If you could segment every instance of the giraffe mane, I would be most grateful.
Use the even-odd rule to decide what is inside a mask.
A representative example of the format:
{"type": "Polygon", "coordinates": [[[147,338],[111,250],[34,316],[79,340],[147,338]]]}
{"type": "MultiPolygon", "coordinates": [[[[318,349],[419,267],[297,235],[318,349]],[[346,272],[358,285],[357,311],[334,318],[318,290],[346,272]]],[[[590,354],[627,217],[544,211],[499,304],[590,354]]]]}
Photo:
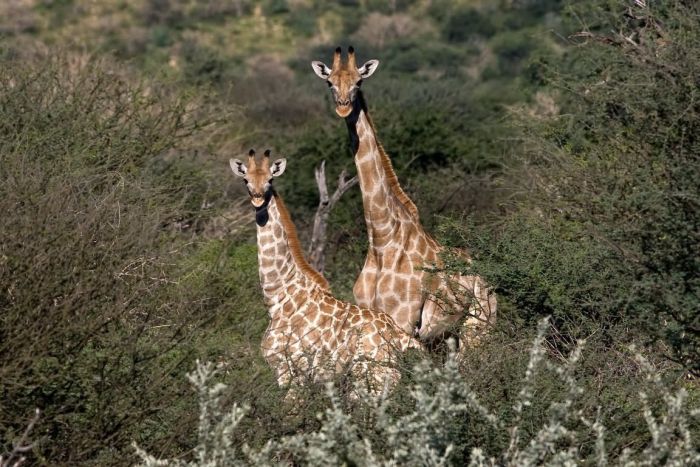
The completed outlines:
{"type": "Polygon", "coordinates": [[[382,167],[386,174],[390,189],[400,202],[409,212],[413,216],[417,219],[419,215],[417,207],[407,194],[403,190],[399,182],[390,159],[383,147],[376,137],[377,133],[372,119],[367,109],[366,102],[362,93],[358,90],[358,98],[370,126],[375,136],[375,141],[379,150],[382,167]]]}
{"type": "Polygon", "coordinates": [[[287,235],[288,243],[289,248],[292,254],[293,259],[299,269],[310,279],[326,291],[331,290],[328,281],[308,263],[304,256],[300,241],[299,241],[296,228],[293,222],[284,202],[279,194],[273,192],[282,225],[287,235]]]}

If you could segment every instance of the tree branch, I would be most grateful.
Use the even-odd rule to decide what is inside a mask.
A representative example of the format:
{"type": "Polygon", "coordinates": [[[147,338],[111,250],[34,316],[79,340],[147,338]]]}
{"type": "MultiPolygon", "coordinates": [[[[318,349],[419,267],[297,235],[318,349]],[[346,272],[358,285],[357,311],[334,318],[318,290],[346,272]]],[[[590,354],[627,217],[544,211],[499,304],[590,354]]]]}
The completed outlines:
{"type": "Polygon", "coordinates": [[[33,442],[27,444],[29,435],[40,416],[40,410],[37,408],[33,417],[19,440],[14,442],[12,451],[0,455],[0,467],[19,467],[25,462],[26,458],[22,454],[26,453],[32,450],[35,443],[33,442]]]}
{"type": "Polygon", "coordinates": [[[329,196],[325,173],[325,159],[315,170],[315,177],[319,192],[320,200],[315,216],[309,253],[310,264],[319,272],[323,273],[325,266],[325,249],[327,237],[327,226],[330,213],[333,207],[340,199],[344,193],[358,183],[358,177],[356,176],[348,179],[346,169],[339,174],[338,185],[332,196],[329,196]]]}

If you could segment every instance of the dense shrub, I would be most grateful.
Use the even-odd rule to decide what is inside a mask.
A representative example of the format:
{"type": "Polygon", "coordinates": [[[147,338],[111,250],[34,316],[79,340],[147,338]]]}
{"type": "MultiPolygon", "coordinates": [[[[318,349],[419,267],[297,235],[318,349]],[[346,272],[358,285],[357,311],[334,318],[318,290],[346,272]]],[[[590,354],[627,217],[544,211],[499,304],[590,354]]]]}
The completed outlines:
{"type": "Polygon", "coordinates": [[[445,220],[438,229],[445,244],[459,246],[468,245],[477,252],[479,261],[469,267],[448,261],[446,267],[463,271],[472,270],[489,278],[491,282],[498,285],[498,292],[515,311],[516,315],[510,318],[531,325],[544,316],[552,316],[552,322],[569,336],[583,335],[593,328],[611,326],[619,322],[626,301],[620,296],[617,269],[611,262],[613,258],[605,246],[601,245],[581,226],[573,222],[545,219],[535,214],[520,213],[512,215],[499,227],[496,235],[485,235],[477,228],[465,229],[465,223],[445,220]]]}
{"type": "MultiPolygon", "coordinates": [[[[590,30],[571,36],[588,43],[571,49],[558,61],[551,61],[542,68],[548,84],[561,90],[561,110],[550,117],[522,107],[515,114],[524,158],[521,165],[514,165],[510,213],[484,238],[477,232],[466,233],[463,240],[478,252],[482,261],[473,266],[499,287],[501,295],[512,303],[521,319],[531,320],[550,313],[570,337],[602,324],[604,333],[623,322],[628,331],[623,338],[631,339],[640,329],[647,336],[662,338],[675,359],[697,372],[700,362],[698,331],[698,296],[699,207],[700,175],[695,155],[700,152],[696,135],[700,134],[696,84],[700,71],[700,37],[686,19],[698,13],[696,8],[676,2],[672,8],[637,8],[631,17],[614,8],[590,20],[590,30]],[[590,31],[605,30],[605,36],[590,31]]],[[[446,230],[460,231],[464,228],[447,223],[446,230]]]]}
{"type": "Polygon", "coordinates": [[[489,12],[482,13],[478,10],[474,8],[459,8],[451,14],[447,20],[443,30],[443,34],[448,42],[464,42],[469,39],[478,36],[489,37],[495,33],[496,29],[489,19],[489,12]]]}
{"type": "Polygon", "coordinates": [[[0,233],[0,371],[1,389],[0,432],[9,436],[22,428],[27,416],[37,407],[43,412],[35,431],[45,436],[34,452],[51,462],[75,464],[90,459],[104,464],[117,463],[125,442],[135,436],[147,441],[178,435],[163,428],[181,419],[187,404],[173,401],[183,390],[176,377],[188,363],[206,307],[196,292],[179,293],[173,288],[178,272],[172,263],[182,252],[183,241],[163,227],[186,211],[182,189],[169,187],[169,170],[153,170],[153,161],[182,146],[207,119],[190,104],[163,88],[130,84],[125,75],[108,64],[43,57],[21,62],[5,60],[0,68],[0,204],[4,213],[0,233]],[[173,384],[163,384],[174,376],[173,384]]]}
{"type": "Polygon", "coordinates": [[[559,166],[543,179],[549,199],[557,198],[556,206],[575,222],[585,225],[591,236],[606,247],[616,270],[618,292],[623,304],[619,308],[627,318],[638,322],[654,335],[664,337],[678,359],[696,370],[700,369],[700,339],[698,335],[700,284],[698,280],[700,240],[700,168],[696,156],[700,151],[700,107],[695,101],[700,70],[700,35],[690,19],[698,14],[697,6],[672,1],[668,6],[636,8],[631,16],[624,16],[616,7],[611,11],[619,34],[600,36],[594,33],[588,46],[572,50],[565,62],[570,66],[562,78],[554,77],[551,82],[557,86],[566,75],[577,78],[566,80],[576,94],[586,93],[585,100],[569,95],[567,104],[561,111],[573,114],[573,120],[560,119],[546,126],[545,156],[537,159],[546,167],[550,161],[559,166]],[[604,82],[590,70],[584,71],[580,65],[605,59],[604,82]]]}

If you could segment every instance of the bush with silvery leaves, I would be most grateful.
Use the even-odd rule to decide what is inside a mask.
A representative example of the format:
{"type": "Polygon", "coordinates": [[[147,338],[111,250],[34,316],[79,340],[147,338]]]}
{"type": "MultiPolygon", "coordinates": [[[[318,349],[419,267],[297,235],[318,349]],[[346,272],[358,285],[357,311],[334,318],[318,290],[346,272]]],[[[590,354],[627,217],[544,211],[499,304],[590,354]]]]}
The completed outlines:
{"type": "Polygon", "coordinates": [[[649,432],[647,447],[637,453],[625,448],[617,459],[611,459],[606,447],[606,428],[600,419],[590,420],[575,408],[576,398],[582,391],[573,374],[584,347],[581,342],[561,366],[547,361],[543,344],[548,322],[542,320],[530,351],[530,357],[518,396],[513,406],[513,417],[507,420],[494,414],[478,400],[460,372],[456,353],[452,350],[443,364],[435,366],[425,360],[414,367],[415,381],[409,391],[414,404],[413,411],[403,416],[394,416],[389,409],[390,398],[387,392],[375,397],[365,392],[362,397],[369,404],[374,434],[370,437],[343,408],[338,392],[331,382],[326,387],[330,406],[319,416],[322,423],[318,430],[270,440],[259,450],[245,445],[239,451],[232,442],[237,426],[248,409],[237,404],[223,414],[219,409],[224,385],[211,382],[217,372],[212,365],[199,363],[189,378],[200,395],[199,441],[191,461],[157,459],[136,447],[143,466],[197,466],[277,465],[293,462],[313,466],[342,465],[393,466],[442,466],[455,464],[454,448],[465,441],[454,438],[450,422],[468,415],[482,420],[490,429],[507,433],[507,448],[500,452],[492,452],[482,447],[471,447],[470,466],[577,465],[582,462],[595,463],[600,466],[611,465],[639,466],[650,465],[699,465],[700,455],[689,426],[690,418],[700,417],[700,410],[689,410],[686,403],[688,394],[683,388],[673,392],[664,387],[658,374],[639,353],[636,358],[650,386],[663,389],[665,406],[663,413],[654,415],[647,400],[647,393],[642,389],[639,394],[649,432]],[[532,436],[526,436],[522,426],[526,408],[532,405],[539,371],[545,366],[554,371],[567,389],[563,398],[552,402],[549,407],[549,420],[532,436]],[[591,434],[578,432],[576,426],[592,432],[595,439],[595,448],[590,455],[580,452],[577,440],[591,434]],[[382,443],[375,442],[378,434],[382,443]]]}

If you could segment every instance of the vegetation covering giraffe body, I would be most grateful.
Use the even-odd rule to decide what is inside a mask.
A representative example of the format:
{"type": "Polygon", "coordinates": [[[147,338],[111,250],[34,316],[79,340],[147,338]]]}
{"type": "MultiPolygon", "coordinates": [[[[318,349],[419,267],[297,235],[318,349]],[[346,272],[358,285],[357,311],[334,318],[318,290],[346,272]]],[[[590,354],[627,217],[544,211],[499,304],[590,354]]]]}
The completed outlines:
{"type": "MultiPolygon", "coordinates": [[[[440,255],[444,248],[423,229],[416,206],[401,188],[388,156],[377,139],[375,131],[359,86],[364,78],[371,76],[379,64],[378,60],[370,60],[358,68],[355,61],[354,49],[350,48],[347,63],[341,62],[341,50],[336,48],[332,68],[316,60],[311,64],[317,75],[326,81],[331,89],[336,105],[336,113],[346,121],[357,168],[369,240],[369,247],[364,266],[353,288],[357,305],[382,310],[391,315],[405,332],[415,332],[422,340],[429,341],[442,336],[454,329],[465,318],[464,327],[460,333],[463,344],[479,336],[484,326],[493,322],[496,315],[496,298],[482,278],[476,275],[447,275],[440,272],[443,265],[440,255]]],[[[467,261],[471,261],[466,252],[458,252],[467,261]]]]}
{"type": "Polygon", "coordinates": [[[270,314],[270,321],[261,344],[264,357],[276,372],[280,386],[302,383],[313,372],[312,378],[324,379],[336,372],[350,369],[355,376],[369,374],[372,388],[381,388],[387,379],[391,385],[399,380],[399,372],[393,367],[398,352],[412,348],[421,349],[421,344],[398,327],[390,316],[382,312],[364,308],[336,299],[330,292],[327,281],[305,261],[292,221],[284,203],[271,184],[272,178],[282,175],[287,161],[281,159],[269,164],[269,150],[260,163],[256,163],[252,150],[247,165],[237,160],[230,160],[234,174],[244,177],[256,214],[259,271],[264,300],[270,314]]]}

